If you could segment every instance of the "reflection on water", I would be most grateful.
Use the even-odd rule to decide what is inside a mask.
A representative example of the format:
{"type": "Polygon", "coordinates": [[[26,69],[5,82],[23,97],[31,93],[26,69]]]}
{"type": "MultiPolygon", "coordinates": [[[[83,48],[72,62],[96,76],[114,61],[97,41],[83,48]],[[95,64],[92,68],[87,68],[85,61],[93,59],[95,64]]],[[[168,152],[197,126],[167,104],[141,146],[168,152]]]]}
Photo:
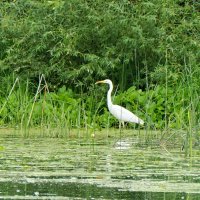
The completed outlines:
{"type": "Polygon", "coordinates": [[[194,150],[194,156],[191,158],[185,158],[184,154],[178,149],[171,149],[167,151],[158,145],[149,147],[144,145],[139,147],[135,144],[133,138],[125,138],[119,141],[108,142],[106,141],[94,141],[90,139],[82,141],[81,139],[38,138],[32,139],[28,138],[10,137],[0,137],[0,198],[13,199],[67,199],[71,198],[82,199],[116,199],[155,200],[188,199],[193,200],[200,199],[200,157],[199,150],[194,150]]]}

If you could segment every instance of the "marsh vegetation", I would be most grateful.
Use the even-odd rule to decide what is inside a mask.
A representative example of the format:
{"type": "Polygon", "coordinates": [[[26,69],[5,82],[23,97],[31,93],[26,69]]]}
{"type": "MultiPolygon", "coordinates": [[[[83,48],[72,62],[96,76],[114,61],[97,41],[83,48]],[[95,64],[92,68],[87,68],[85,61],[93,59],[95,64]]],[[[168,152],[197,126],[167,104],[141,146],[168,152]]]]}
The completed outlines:
{"type": "MultiPolygon", "coordinates": [[[[104,155],[101,167],[106,166],[106,155],[112,155],[112,167],[123,168],[126,173],[118,174],[103,171],[101,175],[96,175],[96,180],[100,176],[115,178],[122,177],[124,186],[129,172],[137,181],[137,172],[145,175],[149,181],[154,173],[163,180],[178,173],[178,169],[183,168],[182,172],[173,179],[176,184],[189,182],[197,184],[194,188],[199,186],[197,167],[199,160],[200,128],[199,124],[200,112],[199,100],[200,96],[200,6],[198,1],[174,1],[170,0],[136,1],[127,0],[113,1],[107,1],[99,0],[95,1],[71,0],[66,1],[22,0],[11,1],[0,1],[0,127],[2,131],[2,138],[7,138],[10,143],[5,141],[0,147],[1,156],[7,152],[13,154],[7,149],[17,148],[12,141],[12,136],[18,141],[30,141],[34,143],[33,138],[44,141],[63,141],[65,146],[58,142],[58,148],[68,150],[73,148],[84,153],[83,160],[89,158],[83,168],[90,163],[91,173],[96,158],[101,160],[100,154],[104,155]],[[145,126],[128,123],[124,130],[118,130],[118,120],[111,116],[106,106],[106,95],[107,87],[95,87],[95,81],[110,78],[114,84],[113,101],[117,104],[124,106],[145,121],[145,126]],[[148,163],[138,160],[138,165],[145,165],[144,170],[140,170],[135,162],[139,155],[145,154],[144,158],[148,163]],[[115,146],[120,140],[127,150],[123,151],[116,151],[115,146]],[[192,173],[183,180],[183,173],[190,168],[192,173]],[[157,158],[150,159],[148,151],[152,154],[158,154],[157,158]],[[99,151],[100,142],[105,152],[99,151]],[[166,157],[162,158],[160,151],[165,152],[166,157]],[[161,165],[162,170],[155,168],[156,164],[161,165]],[[168,173],[164,173],[164,164],[168,173]],[[152,161],[155,165],[151,169],[152,161]]],[[[8,170],[10,166],[14,166],[14,159],[8,159],[1,157],[3,164],[8,163],[1,171],[8,170]]],[[[62,159],[63,153],[57,150],[57,157],[58,166],[67,164],[62,159]]],[[[199,198],[194,195],[185,199],[192,199],[199,198]]],[[[18,165],[26,161],[22,154],[22,159],[18,165]]],[[[194,193],[198,191],[188,189],[188,193],[194,193]]],[[[183,188],[194,187],[190,185],[182,185],[183,188]]],[[[27,170],[34,171],[27,163],[27,170]]],[[[173,187],[164,183],[164,188],[173,187]]],[[[156,185],[155,190],[162,192],[156,185]]],[[[73,166],[79,166],[73,160],[73,166]]],[[[25,144],[24,153],[28,151],[25,144]]],[[[110,182],[102,182],[102,186],[110,182]]],[[[51,163],[51,158],[45,164],[51,163]]],[[[140,185],[145,191],[145,185],[140,185]]],[[[80,180],[77,174],[76,181],[80,180]]],[[[9,186],[4,182],[5,188],[9,186]]],[[[126,191],[128,188],[120,188],[126,191]]],[[[17,171],[17,166],[13,171],[17,171]]],[[[109,185],[104,186],[109,189],[109,185]]]]}

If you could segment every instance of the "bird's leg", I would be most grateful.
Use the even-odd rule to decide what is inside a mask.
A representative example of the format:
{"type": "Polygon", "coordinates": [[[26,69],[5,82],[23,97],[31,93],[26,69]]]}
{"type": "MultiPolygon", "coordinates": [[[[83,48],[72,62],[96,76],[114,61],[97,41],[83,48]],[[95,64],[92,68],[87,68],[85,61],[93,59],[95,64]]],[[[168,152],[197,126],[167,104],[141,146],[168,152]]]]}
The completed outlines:
{"type": "Polygon", "coordinates": [[[123,129],[125,127],[125,123],[126,122],[122,121],[123,129]]]}
{"type": "Polygon", "coordinates": [[[119,121],[119,128],[121,131],[121,125],[122,125],[124,129],[125,125],[124,121],[119,121]]]}
{"type": "Polygon", "coordinates": [[[120,136],[120,149],[121,147],[121,129],[122,131],[121,127],[122,121],[120,119],[119,124],[120,136]]]}
{"type": "Polygon", "coordinates": [[[121,137],[122,129],[121,125],[122,125],[124,129],[124,121],[121,121],[120,119],[119,123],[120,135],[120,146],[121,144],[121,137]]]}

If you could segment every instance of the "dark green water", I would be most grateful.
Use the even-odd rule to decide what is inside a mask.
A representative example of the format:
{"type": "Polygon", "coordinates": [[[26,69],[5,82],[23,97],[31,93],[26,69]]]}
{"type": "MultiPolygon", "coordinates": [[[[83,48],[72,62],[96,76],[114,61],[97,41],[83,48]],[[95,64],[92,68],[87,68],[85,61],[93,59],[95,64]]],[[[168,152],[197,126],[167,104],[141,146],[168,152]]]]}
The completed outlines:
{"type": "Polygon", "coordinates": [[[120,146],[119,140],[111,141],[104,140],[98,141],[77,139],[39,138],[34,139],[6,136],[0,137],[0,199],[124,199],[147,200],[185,200],[195,200],[200,199],[200,153],[199,149],[194,149],[192,158],[185,158],[184,153],[178,148],[165,149],[160,146],[155,144],[150,147],[146,145],[138,145],[133,138],[122,138],[120,146]]]}

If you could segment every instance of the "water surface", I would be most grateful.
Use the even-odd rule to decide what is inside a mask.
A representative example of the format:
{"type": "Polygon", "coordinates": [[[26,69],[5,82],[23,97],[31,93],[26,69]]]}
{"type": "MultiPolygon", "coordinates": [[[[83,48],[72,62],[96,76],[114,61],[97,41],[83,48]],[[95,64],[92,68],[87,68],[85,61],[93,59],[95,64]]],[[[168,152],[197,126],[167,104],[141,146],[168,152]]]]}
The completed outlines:
{"type": "Polygon", "coordinates": [[[187,158],[179,146],[171,147],[163,147],[156,142],[150,145],[146,145],[139,142],[137,137],[124,135],[119,138],[118,134],[113,138],[101,138],[101,139],[89,137],[85,138],[76,137],[54,138],[41,137],[33,138],[25,138],[17,135],[1,134],[0,141],[0,198],[7,199],[108,199],[134,199],[138,200],[177,199],[200,199],[200,153],[198,148],[193,148],[193,157],[187,158]]]}

